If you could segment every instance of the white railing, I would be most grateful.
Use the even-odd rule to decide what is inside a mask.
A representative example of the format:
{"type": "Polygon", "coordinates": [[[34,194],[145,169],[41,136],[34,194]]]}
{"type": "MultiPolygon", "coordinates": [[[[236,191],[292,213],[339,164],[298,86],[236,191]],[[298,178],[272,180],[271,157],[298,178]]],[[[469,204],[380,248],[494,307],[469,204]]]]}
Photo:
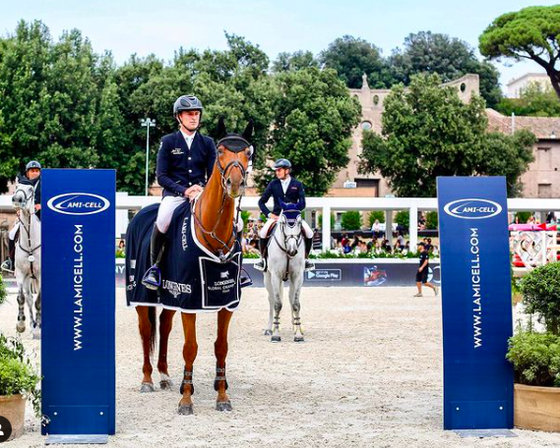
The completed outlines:
{"type": "MultiPolygon", "coordinates": [[[[339,198],[331,197],[315,198],[306,198],[307,210],[318,210],[322,215],[322,246],[324,251],[330,249],[331,233],[331,226],[330,215],[332,211],[346,211],[351,210],[366,211],[379,210],[388,212],[393,211],[408,210],[410,214],[409,230],[410,236],[410,247],[415,249],[418,239],[417,229],[418,225],[417,220],[418,211],[428,211],[437,210],[437,198],[381,198],[347,197],[339,198]]],[[[128,210],[137,210],[148,205],[159,202],[162,197],[150,196],[130,196],[126,193],[117,193],[116,201],[117,213],[117,236],[124,232],[128,223],[128,210]]],[[[524,211],[541,212],[560,211],[560,199],[538,199],[514,198],[508,200],[508,212],[524,211]]],[[[258,204],[259,197],[244,197],[240,205],[243,210],[255,211],[259,209],[258,204]]],[[[12,210],[11,195],[0,195],[0,211],[12,210]]],[[[392,229],[392,213],[386,213],[386,229],[392,229]]],[[[386,235],[390,239],[391,231],[386,235]]]]}

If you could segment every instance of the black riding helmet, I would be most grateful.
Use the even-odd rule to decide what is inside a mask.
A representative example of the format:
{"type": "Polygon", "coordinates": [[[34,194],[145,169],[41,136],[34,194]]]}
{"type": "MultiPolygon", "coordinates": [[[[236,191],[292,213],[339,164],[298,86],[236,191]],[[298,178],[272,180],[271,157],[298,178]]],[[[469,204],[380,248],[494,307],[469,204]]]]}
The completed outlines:
{"type": "Polygon", "coordinates": [[[174,102],[173,109],[173,116],[177,119],[182,123],[178,117],[179,112],[186,111],[200,111],[199,128],[202,122],[202,115],[204,109],[201,102],[196,96],[192,95],[182,95],[174,102]]]}

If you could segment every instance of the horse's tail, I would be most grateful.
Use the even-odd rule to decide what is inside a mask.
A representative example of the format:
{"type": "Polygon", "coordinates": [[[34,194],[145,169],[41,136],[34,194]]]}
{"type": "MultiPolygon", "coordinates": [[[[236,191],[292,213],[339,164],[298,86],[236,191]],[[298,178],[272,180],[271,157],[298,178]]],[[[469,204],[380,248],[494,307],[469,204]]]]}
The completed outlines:
{"type": "Polygon", "coordinates": [[[150,324],[149,352],[151,356],[154,351],[156,346],[157,324],[156,311],[156,307],[150,306],[148,309],[148,317],[150,324]]]}

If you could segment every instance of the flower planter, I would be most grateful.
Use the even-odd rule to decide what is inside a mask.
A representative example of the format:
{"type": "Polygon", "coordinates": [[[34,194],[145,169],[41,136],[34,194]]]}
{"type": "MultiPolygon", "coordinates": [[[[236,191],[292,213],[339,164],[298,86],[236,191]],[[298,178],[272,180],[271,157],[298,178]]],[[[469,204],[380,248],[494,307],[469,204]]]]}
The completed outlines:
{"type": "Polygon", "coordinates": [[[25,416],[25,404],[26,400],[22,395],[16,394],[17,395],[5,396],[0,396],[0,415],[8,419],[8,420],[12,426],[12,434],[8,440],[14,439],[22,435],[23,431],[25,416]]]}
{"type": "Polygon", "coordinates": [[[554,432],[560,432],[560,387],[543,387],[514,384],[514,423],[516,427],[527,429],[554,432]]]}

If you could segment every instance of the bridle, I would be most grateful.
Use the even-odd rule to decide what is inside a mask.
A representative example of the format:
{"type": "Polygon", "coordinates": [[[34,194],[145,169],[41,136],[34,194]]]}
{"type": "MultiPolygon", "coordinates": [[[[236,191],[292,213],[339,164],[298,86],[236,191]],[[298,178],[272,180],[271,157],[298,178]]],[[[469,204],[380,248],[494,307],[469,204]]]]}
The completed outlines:
{"type": "MultiPolygon", "coordinates": [[[[297,216],[293,219],[289,219],[285,213],[283,212],[280,218],[279,227],[281,229],[284,240],[284,245],[281,245],[276,236],[277,231],[273,233],[273,237],[277,244],[280,248],[290,259],[296,256],[299,250],[299,247],[302,240],[301,221],[301,216],[298,210],[297,216]],[[297,235],[293,234],[287,235],[284,230],[286,225],[289,227],[294,227],[300,222],[300,231],[297,235]],[[291,256],[287,251],[288,243],[291,239],[295,240],[297,250],[295,254],[291,256]]],[[[289,212],[294,212],[294,210],[290,210],[289,212]]]]}
{"type": "MultiPolygon", "coordinates": [[[[23,221],[21,217],[18,213],[18,220],[25,231],[27,235],[28,249],[22,247],[21,243],[23,235],[20,238],[18,242],[19,247],[22,251],[28,255],[28,260],[30,263],[31,278],[36,278],[34,273],[33,264],[35,260],[34,252],[42,246],[40,242],[36,247],[32,248],[31,243],[31,235],[30,233],[32,216],[36,214],[36,210],[31,210],[33,211],[29,211],[27,223],[23,221]]],[[[28,196],[23,188],[18,187],[15,191],[14,196],[19,192],[23,193],[24,201],[15,208],[24,209],[33,196],[35,191],[35,187],[32,187],[28,196]]]]}
{"type": "Polygon", "coordinates": [[[210,246],[209,238],[215,240],[223,247],[219,249],[218,257],[222,263],[228,262],[228,258],[224,252],[232,254],[230,247],[236,242],[236,230],[235,225],[239,219],[241,210],[240,205],[242,196],[244,192],[240,195],[233,222],[233,228],[232,233],[227,241],[223,241],[216,233],[217,226],[220,222],[226,203],[228,174],[232,169],[238,169],[242,175],[243,181],[246,184],[249,171],[249,165],[251,167],[253,151],[252,146],[247,140],[240,136],[236,135],[228,135],[218,141],[216,148],[222,146],[231,152],[238,153],[250,147],[252,152],[249,156],[249,164],[247,169],[243,166],[238,157],[223,166],[220,161],[220,157],[219,152],[216,159],[216,164],[221,177],[220,181],[222,188],[222,199],[221,204],[214,227],[210,230],[205,229],[201,221],[196,212],[196,206],[199,202],[199,211],[203,205],[197,199],[193,207],[193,215],[196,223],[202,233],[203,238],[207,245],[210,246]]]}

